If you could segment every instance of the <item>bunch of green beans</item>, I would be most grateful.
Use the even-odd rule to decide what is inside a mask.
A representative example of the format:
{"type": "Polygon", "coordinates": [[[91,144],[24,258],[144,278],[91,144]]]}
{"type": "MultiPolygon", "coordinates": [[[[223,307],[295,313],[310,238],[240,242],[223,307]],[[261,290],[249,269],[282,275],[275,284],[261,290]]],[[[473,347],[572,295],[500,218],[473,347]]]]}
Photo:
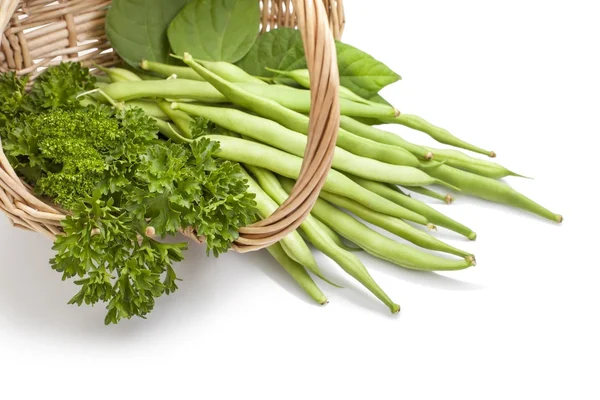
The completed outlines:
{"type": "MultiPolygon", "coordinates": [[[[312,276],[337,287],[317,263],[308,244],[322,252],[384,304],[393,314],[401,309],[375,281],[355,252],[360,250],[404,268],[425,271],[448,271],[464,269],[475,265],[475,255],[437,239],[432,232],[441,226],[474,241],[477,236],[473,230],[407,193],[403,189],[449,204],[454,200],[452,194],[435,191],[430,185],[440,185],[459,194],[467,194],[520,208],[559,222],[563,219],[497,179],[509,176],[522,176],[496,163],[474,157],[454,149],[439,149],[415,144],[373,125],[388,123],[401,124],[425,133],[441,143],[491,156],[495,153],[466,142],[417,116],[401,114],[392,106],[362,98],[343,86],[340,91],[341,121],[332,166],[315,207],[299,229],[266,250],[314,301],[324,305],[328,300],[312,276]],[[361,221],[374,225],[390,234],[385,236],[361,221]]],[[[180,143],[190,143],[200,135],[221,143],[218,157],[240,163],[244,166],[250,192],[254,193],[260,216],[266,218],[284,203],[300,172],[309,129],[310,83],[308,70],[272,71],[278,74],[271,84],[248,74],[236,66],[225,62],[196,61],[186,53],[182,59],[187,66],[176,66],[147,61],[141,63],[142,72],[117,68],[101,69],[107,76],[99,80],[96,101],[110,100],[128,107],[139,107],[155,120],[159,130],[167,139],[180,143]],[[199,132],[196,121],[209,121],[223,130],[199,132]]]]}

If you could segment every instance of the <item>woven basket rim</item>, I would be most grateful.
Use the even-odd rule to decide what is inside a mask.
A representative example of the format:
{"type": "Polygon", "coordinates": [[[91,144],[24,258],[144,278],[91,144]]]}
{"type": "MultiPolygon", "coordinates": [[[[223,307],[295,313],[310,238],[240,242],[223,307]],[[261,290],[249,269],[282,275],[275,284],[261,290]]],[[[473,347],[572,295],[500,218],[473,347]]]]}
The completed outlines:
{"type": "MultiPolygon", "coordinates": [[[[318,82],[311,91],[311,108],[308,141],[300,175],[287,201],[269,217],[253,225],[240,229],[240,237],[233,247],[238,252],[254,251],[271,245],[296,229],[310,213],[330,169],[339,125],[339,106],[338,101],[339,79],[334,39],[341,37],[345,24],[343,0],[258,0],[261,6],[261,33],[280,26],[297,26],[301,32],[312,82],[318,82]]],[[[120,62],[115,52],[108,52],[110,45],[104,33],[104,17],[111,0],[24,0],[0,0],[0,73],[13,70],[21,75],[28,74],[33,81],[45,67],[65,61],[81,61],[84,65],[92,63],[109,67],[120,62]],[[90,53],[82,54],[91,49],[90,53]]],[[[59,207],[34,195],[32,188],[16,174],[4,153],[0,141],[0,209],[8,215],[14,226],[41,233],[52,239],[61,233],[60,225],[67,213],[59,207]]],[[[180,232],[198,243],[203,241],[190,228],[180,232]]]]}

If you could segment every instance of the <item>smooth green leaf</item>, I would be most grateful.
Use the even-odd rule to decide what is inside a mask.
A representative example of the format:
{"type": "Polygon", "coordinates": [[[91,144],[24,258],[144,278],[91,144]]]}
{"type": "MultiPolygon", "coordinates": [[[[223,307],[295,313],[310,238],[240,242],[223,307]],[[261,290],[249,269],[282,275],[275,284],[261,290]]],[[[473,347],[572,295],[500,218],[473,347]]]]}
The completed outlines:
{"type": "Polygon", "coordinates": [[[258,35],[260,20],[260,9],[258,1],[254,0],[195,0],[184,7],[171,23],[168,29],[168,37],[170,45],[175,53],[181,55],[186,52],[190,53],[196,58],[209,61],[220,61],[235,62],[241,59],[252,47],[258,35]]]}
{"type": "MultiPolygon", "coordinates": [[[[248,53],[237,65],[252,75],[268,77],[273,77],[276,73],[266,70],[266,68],[287,71],[307,68],[300,31],[289,28],[280,28],[271,31],[260,37],[248,53]]],[[[340,42],[336,42],[340,80],[342,85],[364,98],[368,99],[374,96],[384,87],[401,79],[401,77],[384,64],[366,53],[350,45],[340,42]]]]}
{"type": "Polygon", "coordinates": [[[177,14],[190,0],[113,0],[106,21],[106,32],[113,47],[124,61],[134,67],[138,67],[139,62],[143,59],[165,63],[175,63],[175,60],[169,57],[170,49],[167,37],[167,30],[170,22],[177,14]]]}
{"type": "Polygon", "coordinates": [[[401,77],[384,64],[366,53],[348,44],[337,42],[336,44],[340,77],[341,84],[354,92],[364,98],[370,98],[376,95],[384,87],[401,79],[401,77]]]}
{"type": "Polygon", "coordinates": [[[273,77],[275,73],[266,70],[266,67],[278,70],[290,70],[306,68],[306,63],[301,35],[297,30],[289,28],[280,28],[267,32],[260,36],[248,53],[244,58],[239,61],[237,65],[250,74],[256,76],[273,77]]]}

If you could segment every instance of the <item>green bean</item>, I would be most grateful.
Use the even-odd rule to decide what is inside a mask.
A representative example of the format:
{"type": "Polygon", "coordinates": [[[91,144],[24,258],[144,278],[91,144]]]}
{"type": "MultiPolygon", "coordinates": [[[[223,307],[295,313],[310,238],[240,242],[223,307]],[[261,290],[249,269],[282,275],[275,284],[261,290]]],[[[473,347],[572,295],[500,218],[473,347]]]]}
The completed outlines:
{"type": "Polygon", "coordinates": [[[452,203],[454,199],[453,198],[450,194],[441,194],[427,188],[421,187],[407,187],[406,189],[416,193],[442,201],[448,204],[452,203]]]}
{"type": "Polygon", "coordinates": [[[162,80],[165,78],[157,75],[153,75],[148,73],[137,71],[136,74],[143,80],[162,80]]]}
{"type": "Polygon", "coordinates": [[[110,78],[111,82],[121,82],[140,81],[142,80],[138,75],[131,71],[123,68],[117,68],[115,67],[111,68],[107,68],[99,66],[94,66],[106,74],[110,78]]]}
{"type": "Polygon", "coordinates": [[[441,179],[446,179],[450,182],[461,188],[466,193],[487,200],[519,208],[530,212],[559,223],[563,220],[562,216],[554,213],[528,198],[503,182],[480,176],[445,165],[441,165],[428,171],[441,179]]]}
{"type": "Polygon", "coordinates": [[[188,67],[184,66],[179,66],[164,64],[147,60],[143,60],[140,64],[140,67],[144,70],[156,73],[166,78],[175,75],[179,79],[195,80],[199,81],[203,81],[205,80],[192,69],[188,67]]]}
{"type": "Polygon", "coordinates": [[[112,82],[111,78],[107,75],[95,75],[96,80],[96,84],[99,83],[104,83],[108,84],[112,83],[112,82]]]}
{"type": "MultiPolygon", "coordinates": [[[[302,158],[284,152],[266,145],[230,136],[206,135],[209,139],[220,142],[220,150],[216,155],[221,158],[263,168],[290,178],[297,179],[301,170],[302,158]]],[[[407,214],[405,208],[366,189],[341,173],[335,170],[330,170],[324,186],[327,191],[348,197],[377,211],[385,214],[402,218],[407,214]]]]}
{"type": "Polygon", "coordinates": [[[213,86],[206,82],[182,79],[172,79],[170,80],[142,81],[134,82],[116,82],[108,85],[102,89],[113,99],[119,101],[125,101],[142,98],[157,98],[188,99],[197,100],[209,103],[220,103],[227,102],[227,99],[217,90],[213,86]]]}
{"type": "Polygon", "coordinates": [[[304,267],[295,261],[287,255],[283,248],[279,243],[276,243],[266,248],[266,249],[289,274],[308,295],[318,303],[322,305],[328,303],[327,298],[319,288],[311,277],[307,272],[304,267]]]}
{"type": "Polygon", "coordinates": [[[335,205],[346,209],[362,219],[386,230],[423,248],[431,250],[443,252],[459,256],[465,258],[473,257],[473,255],[449,245],[441,241],[427,233],[413,227],[400,219],[382,214],[374,211],[350,199],[337,195],[322,191],[320,197],[329,202],[335,205]]]}
{"type": "Polygon", "coordinates": [[[399,193],[405,196],[411,197],[411,195],[403,190],[399,186],[391,184],[386,185],[399,193]]]}
{"type": "Polygon", "coordinates": [[[416,145],[403,139],[398,135],[368,125],[346,116],[341,116],[340,122],[340,126],[344,129],[356,135],[379,143],[396,146],[405,149],[417,157],[422,159],[429,160],[433,158],[434,154],[429,150],[424,147],[416,145]]]}
{"type": "Polygon", "coordinates": [[[256,84],[262,86],[268,86],[267,83],[247,73],[242,69],[233,64],[227,62],[219,61],[207,61],[203,60],[201,62],[204,67],[213,72],[218,71],[221,76],[225,79],[231,82],[238,83],[243,83],[256,84]]]}
{"type": "MultiPolygon", "coordinates": [[[[309,71],[306,69],[300,69],[289,71],[285,71],[273,69],[267,67],[266,70],[276,73],[276,74],[291,78],[293,80],[300,85],[307,89],[310,89],[310,82],[309,71]]],[[[372,104],[371,102],[361,97],[345,87],[340,85],[339,92],[340,98],[344,98],[349,100],[367,105],[372,104]]]]}
{"type": "Polygon", "coordinates": [[[458,138],[445,129],[435,126],[422,118],[415,115],[405,114],[397,116],[398,117],[382,120],[386,123],[391,123],[400,124],[425,133],[437,141],[441,143],[461,148],[493,157],[497,155],[492,151],[486,150],[464,141],[458,138]]]}
{"type": "MultiPolygon", "coordinates": [[[[188,58],[183,57],[185,62],[206,79],[232,102],[249,110],[261,116],[272,120],[292,130],[307,135],[309,128],[309,118],[303,114],[292,111],[271,100],[257,96],[229,82],[196,62],[188,54],[188,58]]],[[[354,154],[392,164],[399,164],[399,156],[403,160],[410,156],[406,150],[393,146],[384,145],[355,135],[341,129],[338,131],[337,145],[342,148],[354,154]]]]}
{"type": "MultiPolygon", "coordinates": [[[[314,246],[337,263],[343,270],[354,278],[369,290],[387,306],[392,313],[397,313],[400,307],[392,301],[373,279],[360,260],[353,254],[337,246],[335,242],[331,240],[328,234],[322,231],[315,218],[309,215],[299,227],[306,235],[314,246]]],[[[248,167],[250,171],[257,179],[264,190],[276,201],[281,204],[287,200],[288,195],[274,175],[265,169],[253,167],[248,167]]]]}
{"type": "MultiPolygon", "coordinates": [[[[172,107],[192,115],[206,118],[220,126],[262,142],[300,157],[304,155],[307,142],[307,137],[268,119],[248,114],[239,110],[199,105],[173,103],[172,107]]],[[[431,178],[425,173],[413,167],[388,164],[355,155],[340,148],[335,148],[333,167],[338,170],[354,174],[369,179],[409,186],[421,186],[439,183],[443,183],[431,178]]]]}
{"type": "Polygon", "coordinates": [[[191,125],[194,119],[186,113],[182,111],[173,109],[171,106],[171,103],[163,100],[159,100],[158,103],[159,108],[170,118],[184,135],[186,137],[192,139],[192,130],[191,125]]]}
{"type": "Polygon", "coordinates": [[[456,150],[450,149],[428,149],[436,155],[436,160],[445,161],[445,164],[468,172],[494,179],[500,179],[509,176],[526,177],[509,170],[497,163],[473,157],[456,150]]]}
{"type": "MultiPolygon", "coordinates": [[[[428,271],[458,270],[467,268],[474,265],[474,259],[453,260],[439,257],[416,249],[410,246],[399,243],[369,228],[354,218],[322,199],[318,199],[312,210],[312,214],[343,236],[354,242],[371,254],[405,268],[428,271]]],[[[281,182],[285,190],[289,192],[293,186],[293,181],[283,178],[281,182]]]]}
{"type": "Polygon", "coordinates": [[[158,105],[155,101],[141,100],[132,100],[125,103],[125,107],[136,107],[140,108],[149,116],[163,120],[168,121],[170,118],[158,105]]]}
{"type": "MultiPolygon", "coordinates": [[[[282,85],[269,85],[263,83],[259,84],[238,84],[242,89],[261,97],[273,100],[285,107],[294,111],[302,113],[309,113],[311,106],[311,94],[309,90],[294,88],[282,85]]],[[[340,113],[344,115],[359,117],[380,118],[391,118],[400,114],[397,109],[384,105],[366,105],[348,100],[344,98],[340,98],[340,113]]]]}
{"type": "MultiPolygon", "coordinates": [[[[301,237],[298,232],[294,231],[279,241],[288,255],[294,260],[325,281],[331,283],[322,273],[313,256],[309,248],[301,237]]],[[[263,190],[245,171],[242,172],[247,180],[248,192],[254,194],[258,212],[262,218],[268,218],[278,208],[278,204],[267,194],[263,190]]]]}
{"type": "Polygon", "coordinates": [[[328,226],[317,219],[314,219],[317,224],[319,225],[321,230],[330,237],[331,240],[339,247],[347,251],[362,251],[361,247],[356,247],[347,245],[337,233],[332,229],[328,226]]]}
{"type": "Polygon", "coordinates": [[[191,141],[183,136],[183,134],[175,127],[166,121],[151,117],[155,120],[159,132],[176,143],[190,143],[191,141]]]}
{"type": "Polygon", "coordinates": [[[444,227],[465,236],[471,240],[476,240],[477,234],[469,228],[450,218],[421,202],[408,196],[404,195],[384,184],[363,179],[364,178],[351,177],[352,180],[367,189],[385,198],[424,216],[433,224],[444,227]]]}

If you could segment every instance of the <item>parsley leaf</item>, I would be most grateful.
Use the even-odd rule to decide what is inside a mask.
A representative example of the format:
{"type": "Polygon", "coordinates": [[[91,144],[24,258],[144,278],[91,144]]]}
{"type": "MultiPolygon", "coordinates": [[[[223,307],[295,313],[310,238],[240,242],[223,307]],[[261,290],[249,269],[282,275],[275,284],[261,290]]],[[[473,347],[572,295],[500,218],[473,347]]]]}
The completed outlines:
{"type": "Polygon", "coordinates": [[[38,194],[46,196],[71,212],[62,223],[64,234],[57,238],[54,245],[56,255],[51,261],[52,268],[62,273],[63,279],[74,279],[80,290],[69,302],[76,305],[107,303],[106,323],[118,323],[122,318],[144,317],[153,309],[156,297],[177,291],[177,278],[172,263],[182,261],[186,243],[166,244],[152,238],[155,234],[163,238],[191,227],[198,235],[206,238],[207,252],[217,256],[230,248],[240,228],[254,222],[257,216],[254,195],[247,192],[247,184],[239,164],[215,158],[220,145],[204,137],[202,133],[222,131],[210,121],[198,121],[195,128],[197,139],[188,144],[178,144],[158,139],[156,122],[139,108],[114,108],[95,104],[83,106],[76,96],[93,88],[94,78],[79,64],[67,63],[47,69],[35,82],[30,93],[24,91],[28,80],[10,73],[0,75],[0,136],[4,150],[13,168],[33,186],[38,194]]]}
{"type": "Polygon", "coordinates": [[[63,280],[75,277],[81,278],[74,282],[82,288],[68,303],[80,305],[85,304],[92,305],[102,301],[108,303],[105,324],[116,323],[123,318],[129,319],[133,316],[143,317],[153,310],[156,298],[164,294],[169,294],[177,290],[176,276],[171,263],[183,260],[183,252],[187,247],[186,243],[170,244],[160,243],[145,235],[145,227],[142,221],[132,219],[124,210],[114,206],[111,201],[104,201],[96,196],[80,202],[75,207],[72,214],[62,223],[66,235],[57,238],[53,248],[57,253],[51,261],[52,268],[63,274],[63,280]]]}

